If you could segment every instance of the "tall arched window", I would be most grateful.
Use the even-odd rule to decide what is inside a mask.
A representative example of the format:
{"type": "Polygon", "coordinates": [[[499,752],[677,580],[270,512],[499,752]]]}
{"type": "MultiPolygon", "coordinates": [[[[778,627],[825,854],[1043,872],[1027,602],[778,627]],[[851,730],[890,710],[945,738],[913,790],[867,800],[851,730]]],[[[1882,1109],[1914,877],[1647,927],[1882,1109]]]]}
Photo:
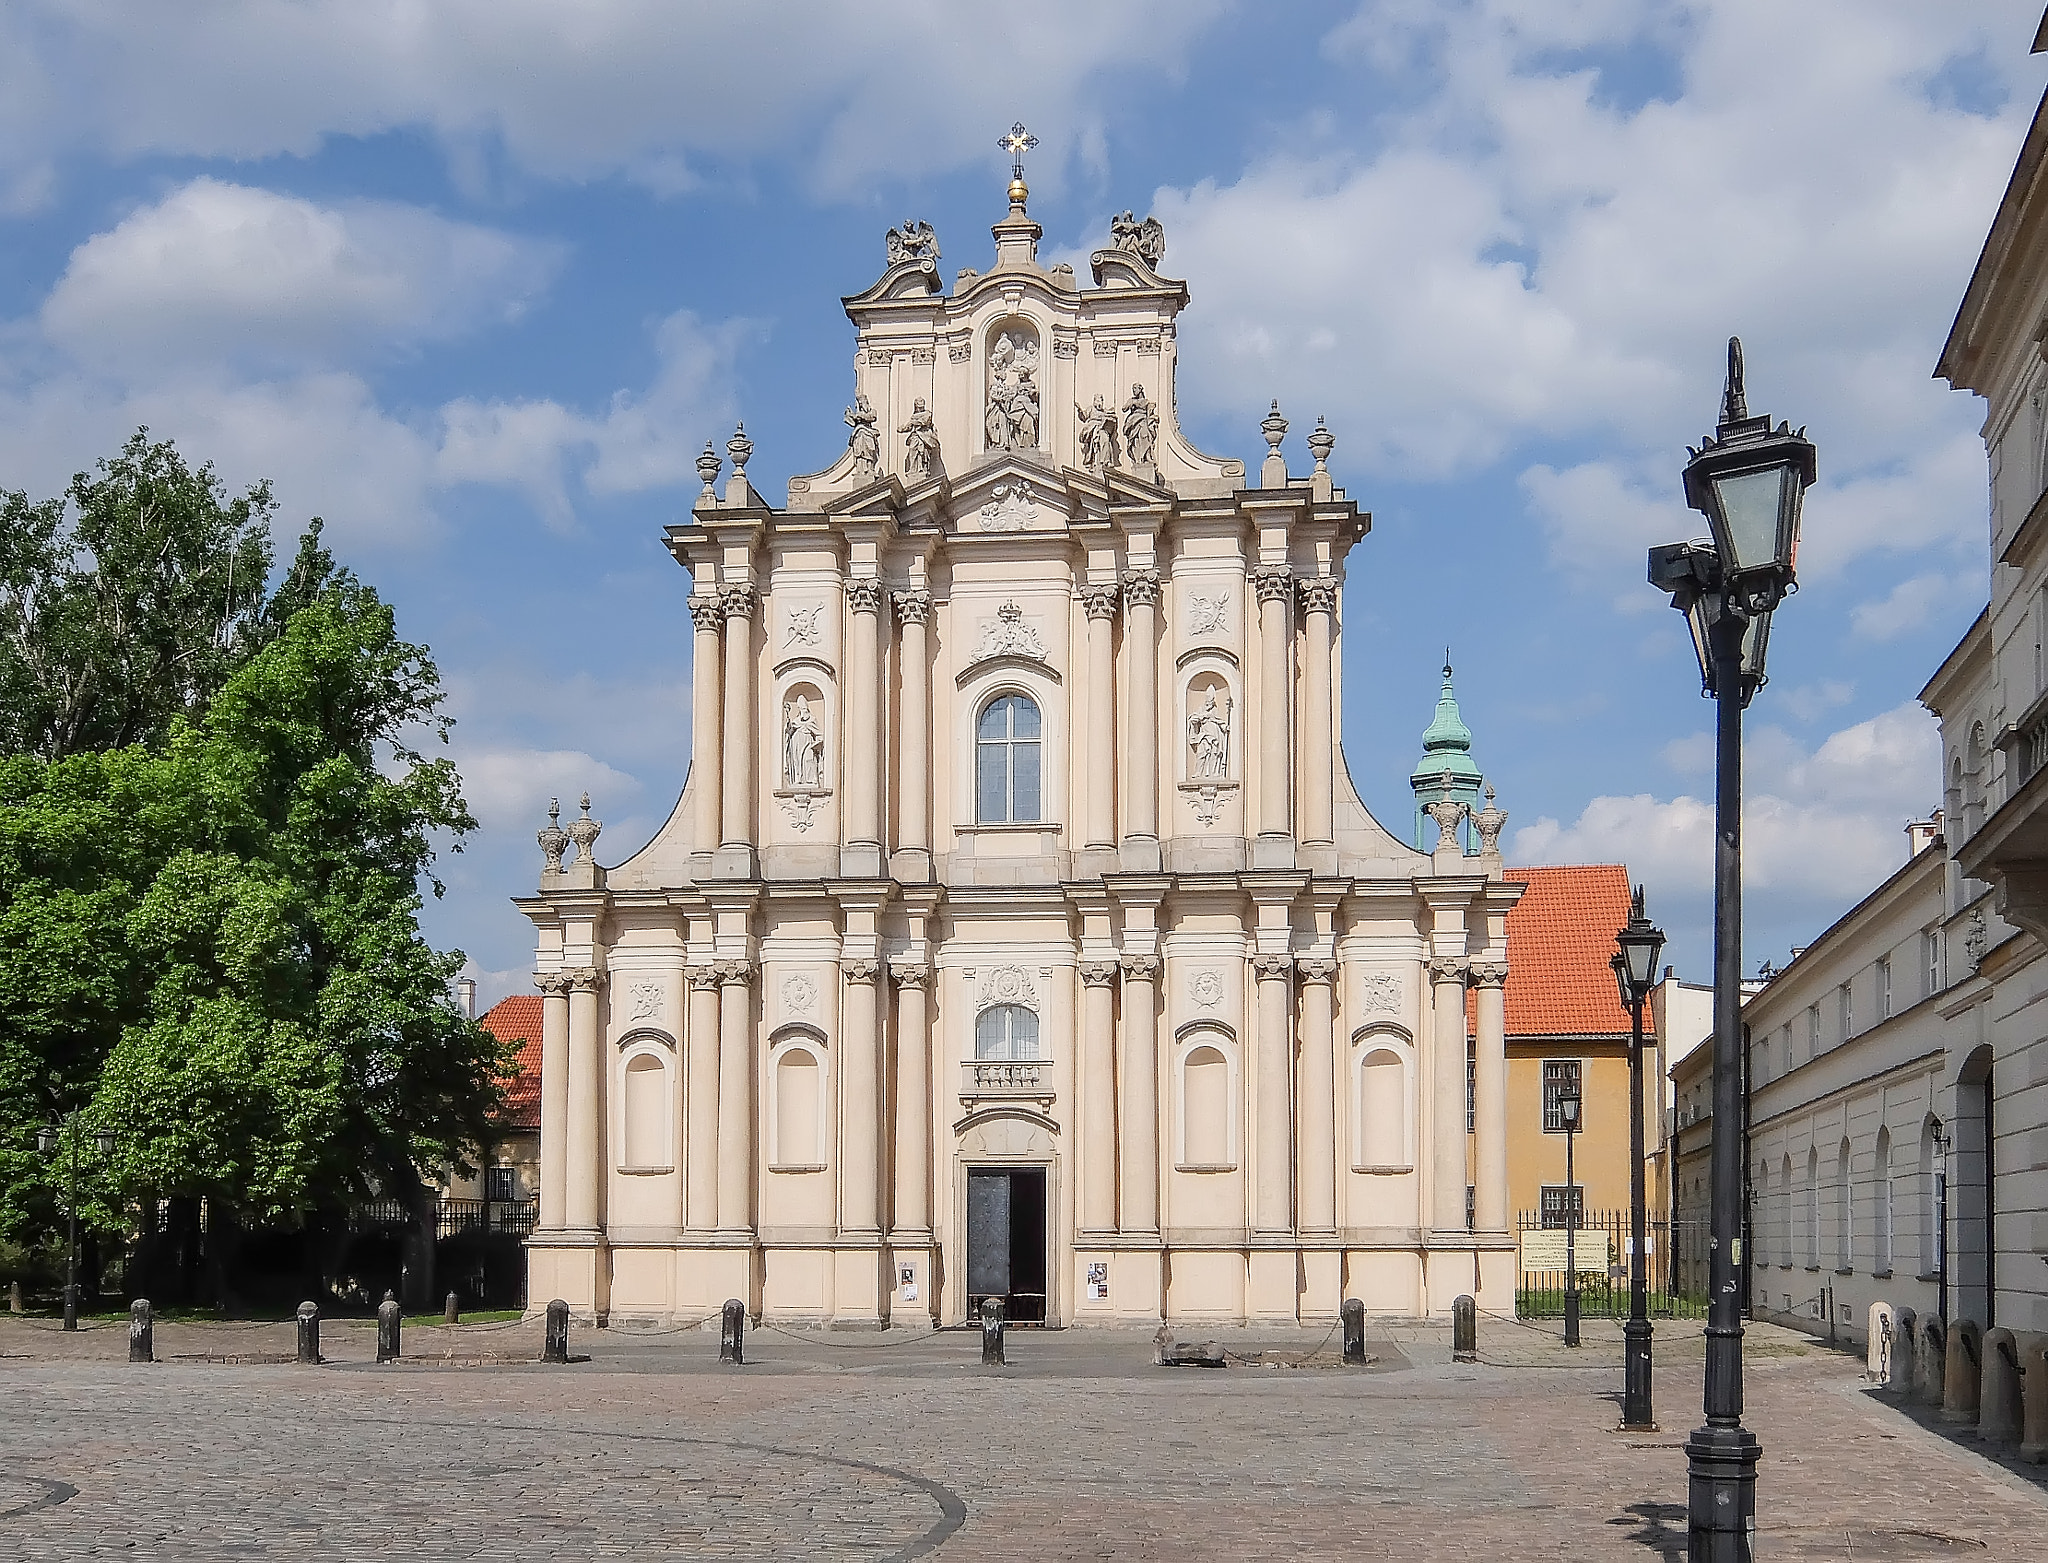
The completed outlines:
{"type": "Polygon", "coordinates": [[[823,1166],[823,1086],[819,1057],[802,1045],[783,1048],[772,1071],[775,1091],[773,1166],[786,1169],[807,1169],[823,1166]]]}
{"type": "Polygon", "coordinates": [[[1229,1068],[1226,1056],[1215,1046],[1199,1045],[1189,1050],[1183,1062],[1183,1144],[1182,1165],[1192,1168],[1221,1168],[1231,1165],[1229,1068]]]}
{"type": "Polygon", "coordinates": [[[1895,1219],[1894,1186],[1891,1164],[1891,1140],[1888,1128],[1881,1128],[1877,1136],[1874,1171],[1877,1200],[1875,1215],[1874,1270],[1887,1273],[1892,1270],[1895,1239],[1895,1219]]]}
{"type": "Polygon", "coordinates": [[[1796,1262],[1794,1235],[1794,1198],[1792,1161],[1789,1154],[1783,1157],[1779,1181],[1779,1240],[1778,1260],[1780,1264],[1788,1267],[1796,1262]]]}
{"type": "Polygon", "coordinates": [[[1400,1056],[1389,1048],[1377,1047],[1368,1052],[1360,1062],[1358,1073],[1359,1146],[1357,1164],[1366,1167],[1398,1167],[1407,1164],[1404,1104],[1405,1100],[1404,1073],[1400,1056]]]}
{"type": "Polygon", "coordinates": [[[984,824],[1037,822],[1041,816],[1041,715],[1035,703],[1023,694],[1009,693],[997,697],[984,708],[977,724],[976,745],[977,821],[984,824]]]}
{"type": "Polygon", "coordinates": [[[1944,1235],[1941,1231],[1940,1213],[1941,1191],[1938,1185],[1942,1170],[1936,1148],[1937,1121],[1931,1115],[1923,1121],[1919,1147],[1918,1212],[1922,1275],[1933,1275],[1939,1270],[1941,1259],[1940,1245],[1944,1235]]]}
{"type": "Polygon", "coordinates": [[[977,1059],[994,1061],[1033,1060],[1038,1058],[1039,1025],[1036,1013],[1021,1005],[995,1005],[982,1011],[975,1023],[975,1055],[977,1059]]]}
{"type": "Polygon", "coordinates": [[[1850,1142],[1845,1136],[1840,1143],[1837,1160],[1835,1205],[1836,1209],[1836,1269],[1849,1270],[1853,1262],[1853,1192],[1850,1142]]]}
{"type": "Polygon", "coordinates": [[[1819,1167],[1817,1147],[1810,1147],[1806,1167],[1805,1189],[1806,1263],[1809,1269],[1819,1269],[1821,1251],[1820,1222],[1820,1198],[1818,1185],[1819,1167]]]}

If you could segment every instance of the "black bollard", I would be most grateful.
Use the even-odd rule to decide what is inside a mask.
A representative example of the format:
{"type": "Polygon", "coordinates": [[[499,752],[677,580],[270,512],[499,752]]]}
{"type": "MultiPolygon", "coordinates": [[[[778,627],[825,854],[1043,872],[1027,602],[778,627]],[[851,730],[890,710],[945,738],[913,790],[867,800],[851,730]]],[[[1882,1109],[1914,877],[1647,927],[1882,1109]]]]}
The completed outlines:
{"type": "Polygon", "coordinates": [[[129,1341],[129,1359],[131,1363],[148,1363],[153,1361],[153,1316],[150,1301],[138,1297],[131,1305],[129,1341]]]}
{"type": "Polygon", "coordinates": [[[543,1360],[550,1363],[566,1364],[569,1360],[568,1349],[569,1307],[565,1300],[555,1299],[548,1304],[546,1310],[545,1339],[543,1360]]]}
{"type": "Polygon", "coordinates": [[[377,1314],[377,1361],[381,1363],[398,1359],[401,1354],[401,1308],[393,1292],[387,1291],[377,1314]]]}
{"type": "Polygon", "coordinates": [[[723,1306],[721,1317],[720,1361],[744,1366],[744,1337],[746,1325],[745,1305],[739,1299],[730,1299],[723,1306]]]}
{"type": "Polygon", "coordinates": [[[297,1361],[301,1364],[317,1364],[321,1361],[320,1348],[320,1313],[316,1303],[309,1300],[301,1303],[297,1311],[297,1361]]]}
{"type": "Polygon", "coordinates": [[[982,1365],[1006,1365],[1004,1303],[1000,1298],[990,1297],[982,1300],[980,1311],[980,1320],[982,1332],[982,1365]]]}
{"type": "Polygon", "coordinates": [[[1454,1325],[1453,1356],[1456,1362],[1473,1362],[1477,1360],[1476,1347],[1476,1302],[1470,1295],[1460,1295],[1454,1301],[1454,1325]]]}
{"type": "Polygon", "coordinates": [[[1364,1343],[1365,1327],[1365,1307],[1360,1299],[1347,1299],[1342,1303],[1341,1312],[1343,1335],[1343,1362],[1347,1365],[1363,1366],[1367,1362],[1364,1343]]]}
{"type": "Polygon", "coordinates": [[[460,1307],[458,1294],[451,1290],[446,1296],[444,1306],[444,1324],[451,1326],[459,1324],[460,1320],[460,1307]]]}

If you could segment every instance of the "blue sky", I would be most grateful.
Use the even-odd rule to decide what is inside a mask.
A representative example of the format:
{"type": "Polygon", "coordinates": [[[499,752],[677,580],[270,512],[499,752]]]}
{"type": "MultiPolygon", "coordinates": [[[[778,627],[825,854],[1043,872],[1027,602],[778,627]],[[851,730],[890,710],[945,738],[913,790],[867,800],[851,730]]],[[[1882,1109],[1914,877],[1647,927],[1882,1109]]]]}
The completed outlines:
{"type": "Polygon", "coordinates": [[[1928,378],[2048,70],[2027,56],[2039,0],[1713,0],[1386,0],[1354,6],[1049,1],[1028,9],[867,0],[863,5],[370,0],[158,8],[14,0],[0,24],[0,486],[47,495],[142,422],[238,482],[273,478],[287,535],[312,514],[439,660],[459,723],[453,746],[485,830],[452,860],[429,933],[469,952],[487,998],[525,987],[531,936],[507,898],[532,888],[546,798],[591,789],[611,862],[654,830],[680,789],[689,745],[687,582],[657,541],[695,493],[694,455],[744,416],[764,491],[843,446],[852,336],[837,301],[879,275],[884,228],[913,216],[935,225],[950,269],[986,263],[1007,171],[995,137],[1021,116],[1041,139],[1029,173],[1049,260],[1085,258],[1121,208],[1158,214],[1193,301],[1180,329],[1182,422],[1204,449],[1253,458],[1269,398],[1294,420],[1291,453],[1320,414],[1339,439],[1332,468],[1377,520],[1353,556],[1345,603],[1345,753],[1366,803],[1398,830],[1445,643],[1518,861],[1626,861],[1644,879],[1683,973],[1706,976],[1711,809],[1709,722],[1681,624],[1642,581],[1644,546],[1698,533],[1677,497],[1684,447],[1712,425],[1726,335],[1746,339],[1752,407],[1807,425],[1821,452],[1796,597],[1773,625],[1772,680],[1750,713],[1749,958],[1784,958],[1903,860],[1903,822],[1937,801],[1936,734],[1912,697],[1985,598],[1982,407],[1928,378]]]}

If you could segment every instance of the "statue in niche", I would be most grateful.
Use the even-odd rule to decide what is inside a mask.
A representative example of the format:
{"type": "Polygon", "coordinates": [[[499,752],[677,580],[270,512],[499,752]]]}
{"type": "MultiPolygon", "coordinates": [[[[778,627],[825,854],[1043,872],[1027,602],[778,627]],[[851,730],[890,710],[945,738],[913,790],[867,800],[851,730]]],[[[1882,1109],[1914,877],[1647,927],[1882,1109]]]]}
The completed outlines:
{"type": "Polygon", "coordinates": [[[1128,461],[1135,466],[1149,466],[1153,462],[1159,423],[1156,406],[1145,394],[1143,384],[1133,383],[1130,397],[1122,409],[1122,431],[1124,448],[1128,461]]]}
{"type": "Polygon", "coordinates": [[[844,420],[852,431],[849,440],[856,472],[865,475],[873,475],[878,468],[880,448],[876,414],[864,393],[857,393],[856,403],[845,411],[844,420]]]}
{"type": "Polygon", "coordinates": [[[1037,341],[1017,333],[1004,333],[990,353],[985,429],[988,449],[1034,449],[1038,443],[1040,404],[1037,376],[1039,364],[1037,341]]]}
{"type": "Polygon", "coordinates": [[[923,398],[916,398],[909,421],[897,431],[905,436],[905,470],[907,475],[922,476],[931,473],[937,465],[939,456],[939,442],[932,417],[923,398]]]}
{"type": "Polygon", "coordinates": [[[887,263],[892,266],[905,263],[932,264],[940,258],[940,251],[934,230],[928,223],[920,221],[906,221],[900,230],[890,227],[885,238],[887,263]]]}
{"type": "Polygon", "coordinates": [[[1162,226],[1155,216],[1149,216],[1141,222],[1135,219],[1132,211],[1126,210],[1112,219],[1111,234],[1113,247],[1139,257],[1149,267],[1155,270],[1163,259],[1165,244],[1162,226]]]}
{"type": "Polygon", "coordinates": [[[823,732],[806,695],[800,694],[785,707],[784,765],[786,785],[792,788],[815,788],[822,785],[823,732]]]}
{"type": "Polygon", "coordinates": [[[1079,450],[1083,467],[1100,471],[1115,465],[1117,458],[1117,415],[1105,406],[1103,395],[1096,394],[1092,408],[1083,409],[1077,402],[1076,412],[1079,423],[1079,450]]]}
{"type": "Polygon", "coordinates": [[[1192,776],[1198,780],[1221,780],[1227,776],[1229,727],[1231,706],[1227,692],[1212,685],[1207,689],[1203,703],[1188,719],[1188,740],[1192,755],[1192,776]]]}

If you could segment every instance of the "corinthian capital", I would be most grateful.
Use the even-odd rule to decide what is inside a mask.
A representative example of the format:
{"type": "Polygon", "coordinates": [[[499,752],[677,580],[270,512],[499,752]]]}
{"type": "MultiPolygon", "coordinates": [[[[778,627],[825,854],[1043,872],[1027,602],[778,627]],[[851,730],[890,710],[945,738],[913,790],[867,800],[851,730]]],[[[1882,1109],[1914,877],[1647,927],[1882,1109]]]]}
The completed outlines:
{"type": "Polygon", "coordinates": [[[849,605],[854,612],[872,614],[879,613],[884,596],[884,588],[879,580],[870,578],[850,579],[845,584],[845,590],[849,605]]]}
{"type": "Polygon", "coordinates": [[[1504,988],[1508,975],[1508,965],[1504,962],[1475,962],[1469,967],[1470,978],[1474,986],[1481,988],[1504,988]]]}
{"type": "Polygon", "coordinates": [[[725,587],[722,596],[723,615],[729,620],[733,618],[752,619],[758,607],[758,592],[751,584],[735,584],[725,587]]]}
{"type": "Polygon", "coordinates": [[[1304,987],[1311,984],[1330,985],[1334,983],[1338,968],[1335,960],[1323,959],[1304,959],[1298,963],[1299,978],[1304,987]]]}
{"type": "Polygon", "coordinates": [[[603,970],[594,966],[567,968],[562,974],[567,980],[572,991],[585,992],[595,992],[604,985],[606,975],[603,970]]]}
{"type": "Polygon", "coordinates": [[[923,625],[928,623],[932,608],[931,592],[923,589],[911,589],[894,592],[893,601],[899,622],[906,625],[911,624],[923,625]]]}
{"type": "Polygon", "coordinates": [[[889,976],[898,988],[926,989],[932,978],[932,968],[927,964],[915,961],[891,963],[889,976]]]}
{"type": "Polygon", "coordinates": [[[1160,964],[1157,956],[1145,955],[1125,955],[1120,962],[1125,981],[1152,982],[1156,980],[1160,964]]]}
{"type": "Polygon", "coordinates": [[[557,971],[546,973],[534,973],[534,982],[545,997],[561,997],[569,993],[570,979],[568,972],[557,971]]]}
{"type": "Polygon", "coordinates": [[[1251,962],[1256,979],[1261,982],[1290,980],[1294,972],[1295,964],[1293,957],[1288,955],[1257,955],[1251,962]]]}
{"type": "Polygon", "coordinates": [[[1092,620],[1105,620],[1115,618],[1120,594],[1115,584],[1095,584],[1082,587],[1080,592],[1087,617],[1092,620]]]}
{"type": "Polygon", "coordinates": [[[1161,584],[1158,572],[1149,568],[1129,571],[1124,577],[1123,586],[1126,607],[1156,607],[1160,600],[1161,584]]]}
{"type": "Polygon", "coordinates": [[[1334,579],[1325,577],[1301,581],[1299,588],[1304,613],[1311,614],[1333,615],[1336,610],[1338,595],[1338,584],[1334,579]]]}
{"type": "Polygon", "coordinates": [[[714,964],[700,964],[686,967],[684,974],[687,982],[694,988],[710,988],[716,986],[718,979],[718,967],[714,964]]]}
{"type": "Polygon", "coordinates": [[[1115,983],[1119,972],[1118,962],[1112,961],[1083,962],[1079,968],[1083,984],[1089,987],[1107,987],[1115,983]]]}
{"type": "Polygon", "coordinates": [[[841,969],[845,979],[849,984],[871,986],[876,983],[883,969],[881,961],[869,958],[858,958],[841,962],[841,969]]]}
{"type": "Polygon", "coordinates": [[[1259,603],[1278,602],[1284,604],[1293,595],[1294,579],[1292,569],[1285,565],[1260,566],[1252,572],[1252,579],[1259,603]]]}
{"type": "Polygon", "coordinates": [[[723,627],[725,612],[722,596],[715,591],[693,593],[687,600],[687,605],[697,631],[716,633],[723,627]]]}
{"type": "Polygon", "coordinates": [[[1468,963],[1464,957],[1434,957],[1427,964],[1433,982],[1464,982],[1468,973],[1468,963]]]}
{"type": "Polygon", "coordinates": [[[717,979],[721,986],[751,986],[757,971],[750,961],[743,959],[727,959],[715,963],[717,979]]]}

